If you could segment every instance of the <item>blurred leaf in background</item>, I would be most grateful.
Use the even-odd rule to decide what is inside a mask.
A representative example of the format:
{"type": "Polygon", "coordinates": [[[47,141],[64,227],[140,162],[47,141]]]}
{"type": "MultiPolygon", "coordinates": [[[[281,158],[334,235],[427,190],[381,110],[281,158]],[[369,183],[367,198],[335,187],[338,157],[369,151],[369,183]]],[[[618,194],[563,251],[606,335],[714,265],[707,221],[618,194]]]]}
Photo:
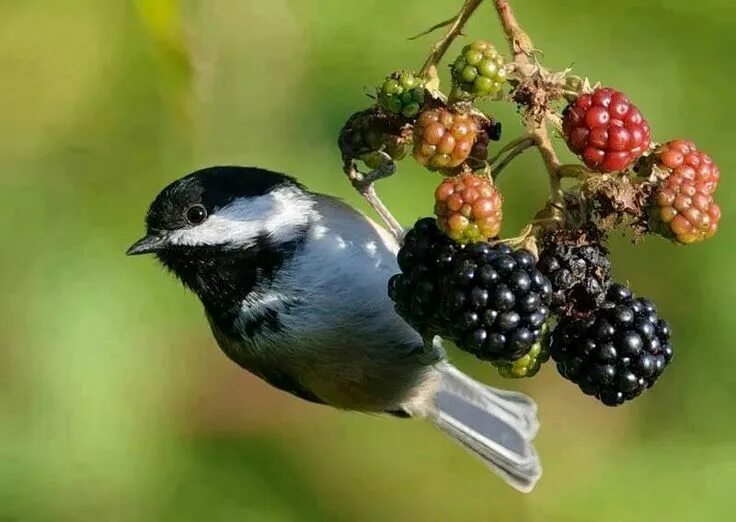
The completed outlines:
{"type": "MultiPolygon", "coordinates": [[[[365,92],[392,70],[420,65],[434,36],[408,42],[410,36],[457,11],[458,1],[225,0],[7,1],[0,5],[0,158],[3,248],[0,263],[2,328],[0,334],[0,520],[510,520],[514,521],[731,520],[736,478],[736,377],[732,305],[736,297],[734,227],[727,202],[736,200],[731,130],[736,112],[730,102],[736,75],[727,64],[736,51],[736,6],[725,0],[595,3],[580,0],[515,2],[519,17],[552,67],[567,68],[626,91],[648,117],[658,140],[687,135],[720,162],[724,216],[718,236],[701,245],[680,249],[655,238],[636,247],[617,237],[612,245],[617,276],[657,302],[675,329],[676,360],[661,383],[634,404],[610,411],[584,397],[549,366],[532,382],[502,383],[492,369],[466,356],[451,354],[461,367],[486,382],[520,388],[538,399],[543,428],[538,441],[546,473],[533,496],[518,495],[463,451],[424,424],[338,412],[305,403],[270,388],[228,362],[215,346],[197,302],[151,260],[124,258],[125,247],[141,234],[146,206],[164,184],[200,166],[227,163],[257,165],[293,173],[314,189],[332,193],[366,209],[342,178],[336,135],[347,115],[370,104],[365,92]]],[[[516,232],[545,198],[545,183],[538,159],[531,154],[514,163],[500,183],[506,199],[505,235],[516,232]]],[[[405,224],[428,213],[436,176],[407,161],[396,177],[378,186],[387,203],[405,224]]],[[[482,6],[465,33],[501,43],[501,34],[490,6],[482,6]]],[[[505,140],[521,130],[513,108],[490,103],[485,107],[504,122],[505,140]]]]}

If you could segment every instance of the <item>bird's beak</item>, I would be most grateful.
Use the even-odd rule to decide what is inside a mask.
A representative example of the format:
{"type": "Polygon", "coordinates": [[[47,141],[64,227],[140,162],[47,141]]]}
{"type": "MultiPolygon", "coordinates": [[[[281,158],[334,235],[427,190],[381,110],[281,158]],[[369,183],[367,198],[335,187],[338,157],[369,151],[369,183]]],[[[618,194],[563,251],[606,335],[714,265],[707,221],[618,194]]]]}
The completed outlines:
{"type": "Polygon", "coordinates": [[[125,255],[139,255],[153,253],[164,248],[167,244],[166,238],[162,236],[152,235],[147,235],[133,244],[127,251],[125,255]]]}

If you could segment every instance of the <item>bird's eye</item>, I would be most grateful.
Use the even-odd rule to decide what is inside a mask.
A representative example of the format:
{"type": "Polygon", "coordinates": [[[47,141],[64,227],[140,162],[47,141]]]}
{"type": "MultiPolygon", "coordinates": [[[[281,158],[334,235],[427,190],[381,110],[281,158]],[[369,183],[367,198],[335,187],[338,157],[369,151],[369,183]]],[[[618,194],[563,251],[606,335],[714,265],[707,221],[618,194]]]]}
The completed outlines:
{"type": "Polygon", "coordinates": [[[197,204],[188,208],[186,212],[186,219],[190,224],[195,225],[202,223],[207,217],[207,212],[204,206],[199,204],[197,204]]]}

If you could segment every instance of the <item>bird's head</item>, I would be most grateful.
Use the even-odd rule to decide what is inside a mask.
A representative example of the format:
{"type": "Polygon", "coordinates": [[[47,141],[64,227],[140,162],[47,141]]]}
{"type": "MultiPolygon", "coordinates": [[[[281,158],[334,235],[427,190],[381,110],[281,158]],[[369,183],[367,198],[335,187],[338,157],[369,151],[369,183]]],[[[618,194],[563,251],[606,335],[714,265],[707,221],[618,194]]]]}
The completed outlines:
{"type": "Polygon", "coordinates": [[[146,219],[147,235],[128,248],[127,255],[155,254],[160,261],[203,299],[220,298],[223,294],[248,292],[259,273],[266,276],[280,265],[302,239],[313,215],[314,201],[301,185],[289,176],[257,168],[235,167],[226,166],[202,169],[173,182],[161,191],[150,206],[146,219]]]}

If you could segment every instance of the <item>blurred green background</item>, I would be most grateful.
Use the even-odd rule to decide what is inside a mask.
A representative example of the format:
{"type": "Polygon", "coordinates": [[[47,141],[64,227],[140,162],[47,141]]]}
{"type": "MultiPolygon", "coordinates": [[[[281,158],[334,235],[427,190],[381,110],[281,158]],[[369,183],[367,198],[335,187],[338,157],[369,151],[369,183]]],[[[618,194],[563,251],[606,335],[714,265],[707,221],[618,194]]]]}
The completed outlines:
{"type": "MultiPolygon", "coordinates": [[[[613,240],[616,275],[656,301],[675,328],[676,361],[656,388],[629,406],[608,410],[582,395],[549,365],[533,382],[502,383],[491,368],[453,352],[457,364],[485,382],[521,388],[538,399],[543,427],[537,442],[546,473],[533,495],[519,495],[429,425],[339,412],[299,401],[270,388],[228,362],[213,343],[198,302],[150,259],[126,259],[124,249],[142,233],[146,206],[165,183],[201,166],[226,163],[253,164],[293,173],[313,188],[339,195],[366,209],[341,176],[336,134],[347,115],[370,104],[365,93],[392,69],[419,66],[435,35],[411,42],[406,38],[455,13],[461,0],[213,0],[209,1],[3,0],[0,4],[0,164],[3,243],[0,260],[0,520],[219,520],[276,521],[329,520],[677,521],[732,520],[736,482],[736,354],[733,318],[736,225],[729,204],[735,200],[733,57],[736,53],[736,6],[729,0],[592,2],[581,0],[517,0],[517,14],[552,68],[574,65],[578,73],[625,90],[646,114],[659,140],[688,135],[716,158],[723,173],[719,199],[725,211],[720,233],[707,243],[682,249],[655,238],[633,248],[626,237],[613,240]]],[[[506,196],[505,235],[514,234],[544,200],[546,187],[538,157],[529,153],[514,163],[500,184],[506,196]]],[[[398,176],[378,186],[387,203],[406,224],[429,211],[435,176],[406,161],[398,176]]],[[[503,43],[491,5],[482,5],[466,34],[503,43]]],[[[486,106],[505,122],[505,140],[521,131],[513,107],[486,106]]]]}

